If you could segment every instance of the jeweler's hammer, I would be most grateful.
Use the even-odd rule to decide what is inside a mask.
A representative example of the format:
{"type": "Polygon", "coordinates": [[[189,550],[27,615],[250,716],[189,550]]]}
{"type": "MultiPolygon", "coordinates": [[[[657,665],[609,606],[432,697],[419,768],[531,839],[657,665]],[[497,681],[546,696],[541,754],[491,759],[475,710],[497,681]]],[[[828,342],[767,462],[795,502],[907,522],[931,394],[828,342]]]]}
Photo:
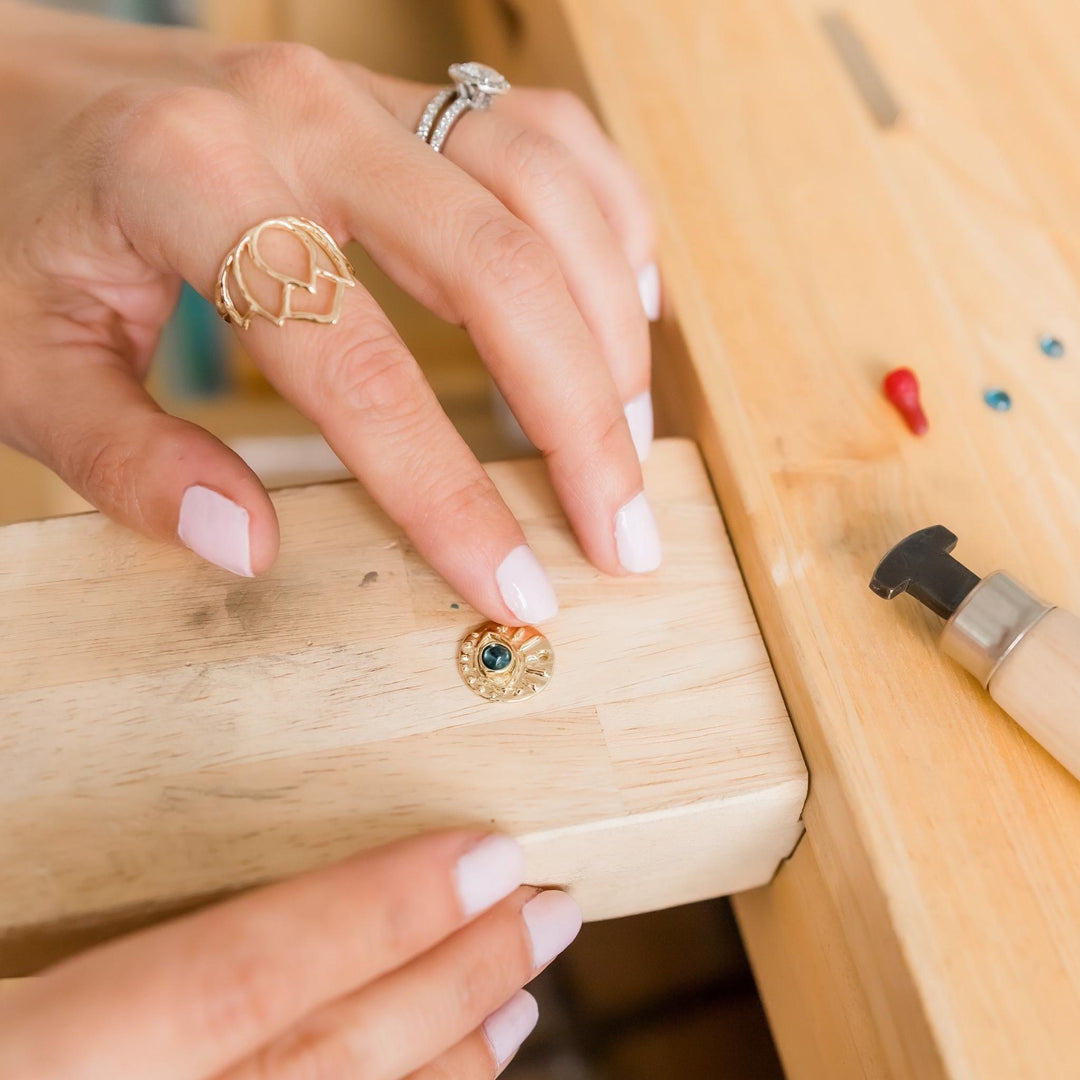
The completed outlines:
{"type": "Polygon", "coordinates": [[[905,591],[946,620],[941,639],[942,650],[973,674],[988,689],[993,699],[1076,777],[1080,779],[1080,619],[1066,611],[1040,601],[1005,573],[997,572],[981,579],[950,555],[958,538],[944,526],[935,525],[911,534],[890,550],[880,562],[869,584],[874,593],[888,600],[905,591]]]}

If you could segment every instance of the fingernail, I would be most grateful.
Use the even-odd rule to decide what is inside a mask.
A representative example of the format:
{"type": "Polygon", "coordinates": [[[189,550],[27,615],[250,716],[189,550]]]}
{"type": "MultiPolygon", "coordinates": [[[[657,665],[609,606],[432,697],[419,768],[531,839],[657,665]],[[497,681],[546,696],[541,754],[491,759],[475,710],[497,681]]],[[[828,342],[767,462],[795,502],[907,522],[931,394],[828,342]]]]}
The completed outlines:
{"type": "Polygon", "coordinates": [[[615,516],[615,539],[618,557],[623,568],[632,573],[644,573],[654,570],[660,565],[662,557],[661,545],[655,519],[645,493],[641,492],[618,510],[615,516]]]}
{"type": "Polygon", "coordinates": [[[496,1063],[496,1068],[501,1069],[513,1056],[536,1026],[539,1010],[535,998],[525,990],[519,990],[512,998],[487,1018],[481,1027],[496,1063]]]}
{"type": "Polygon", "coordinates": [[[496,572],[497,583],[504,602],[517,618],[527,623],[536,623],[552,619],[558,613],[558,602],[548,576],[528,545],[522,544],[511,551],[499,566],[496,572]]]}
{"type": "Polygon", "coordinates": [[[196,484],[185,491],[181,501],[178,526],[178,538],[190,549],[208,561],[237,575],[252,577],[248,511],[216,491],[196,484]]]}
{"type": "Polygon", "coordinates": [[[650,263],[638,270],[637,279],[638,289],[643,307],[649,321],[658,321],[661,311],[661,289],[659,271],[656,263],[650,263]]]}
{"type": "Polygon", "coordinates": [[[647,391],[634,398],[625,405],[625,413],[639,461],[644,461],[648,456],[653,441],[654,421],[651,393],[647,391]]]}
{"type": "Polygon", "coordinates": [[[470,917],[488,908],[509,894],[522,883],[525,871],[525,857],[519,845],[508,836],[492,835],[482,840],[459,858],[455,868],[455,878],[458,895],[465,915],[470,917]]]}
{"type": "Polygon", "coordinates": [[[532,944],[534,970],[543,967],[566,948],[576,937],[582,925],[582,914],[576,902],[567,893],[557,890],[548,890],[541,893],[524,905],[522,912],[532,944]]]}

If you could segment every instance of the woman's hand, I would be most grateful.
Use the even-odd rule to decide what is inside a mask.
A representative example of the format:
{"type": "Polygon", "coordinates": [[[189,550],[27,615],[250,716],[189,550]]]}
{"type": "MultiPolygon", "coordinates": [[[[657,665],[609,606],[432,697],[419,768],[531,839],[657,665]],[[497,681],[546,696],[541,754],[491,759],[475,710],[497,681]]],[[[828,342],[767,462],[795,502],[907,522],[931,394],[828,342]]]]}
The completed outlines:
{"type": "MultiPolygon", "coordinates": [[[[412,129],[434,88],[388,79],[298,45],[224,46],[197,32],[118,25],[0,1],[0,282],[5,318],[0,345],[0,438],[44,461],[107,515],[149,535],[176,540],[237,574],[256,574],[271,565],[278,547],[277,522],[268,496],[250,468],[206,431],[160,412],[140,384],[183,278],[211,297],[223,257],[247,229],[266,218],[293,215],[315,219],[339,241],[355,237],[396,281],[440,316],[465,325],[525,431],[547,457],[554,485],[586,555],[606,573],[647,571],[659,564],[660,549],[639,466],[652,433],[646,308],[659,308],[651,215],[640,184],[582,104],[566,92],[514,89],[488,112],[469,112],[453,128],[442,156],[416,138],[412,129]]],[[[555,614],[555,594],[511,513],[434,398],[416,363],[371,296],[359,286],[347,291],[340,321],[334,326],[257,319],[239,336],[273,384],[321,428],[329,443],[435,568],[484,614],[509,623],[539,621],[555,614]]]]}
{"type": "Polygon", "coordinates": [[[316,1080],[356,1076],[371,1080],[485,1080],[498,1074],[536,1023],[536,1003],[521,987],[572,941],[581,925],[580,913],[570,896],[519,886],[525,866],[521,851],[510,839],[457,831],[398,842],[334,867],[269,887],[86,953],[0,996],[0,1075],[9,1080],[316,1080]]]}

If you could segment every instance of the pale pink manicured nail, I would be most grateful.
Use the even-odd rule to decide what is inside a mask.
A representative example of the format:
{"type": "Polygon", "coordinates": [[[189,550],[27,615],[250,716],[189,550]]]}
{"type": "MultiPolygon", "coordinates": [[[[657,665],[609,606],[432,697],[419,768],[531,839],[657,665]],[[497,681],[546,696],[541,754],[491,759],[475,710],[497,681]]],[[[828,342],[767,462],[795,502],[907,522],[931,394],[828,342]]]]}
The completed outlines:
{"type": "Polygon", "coordinates": [[[538,1006],[535,998],[525,990],[519,990],[512,998],[487,1018],[481,1027],[499,1070],[508,1062],[535,1027],[538,1019],[538,1006]]]}
{"type": "Polygon", "coordinates": [[[643,461],[647,458],[652,445],[654,430],[654,419],[651,393],[647,391],[630,400],[625,407],[625,413],[639,461],[643,461]]]}
{"type": "Polygon", "coordinates": [[[532,943],[534,969],[538,969],[548,963],[571,943],[577,935],[582,925],[582,914],[576,902],[566,893],[556,890],[549,890],[541,893],[524,905],[522,912],[532,943]]]}
{"type": "Polygon", "coordinates": [[[658,321],[661,311],[661,287],[658,266],[654,263],[650,263],[638,270],[637,277],[638,290],[644,310],[649,321],[658,321]]]}
{"type": "Polygon", "coordinates": [[[185,491],[181,502],[178,526],[178,537],[187,547],[208,561],[237,575],[252,577],[248,511],[216,491],[196,484],[185,491]]]}
{"type": "Polygon", "coordinates": [[[661,544],[654,516],[645,494],[641,492],[622,507],[615,515],[615,539],[618,557],[623,568],[632,573],[645,573],[656,569],[660,564],[662,557],[661,544]]]}
{"type": "Polygon", "coordinates": [[[465,915],[470,917],[488,908],[509,894],[522,883],[525,871],[525,857],[519,845],[507,836],[491,835],[481,841],[459,858],[455,870],[455,880],[460,901],[465,915]]]}
{"type": "Polygon", "coordinates": [[[496,571],[496,579],[503,600],[516,617],[527,623],[536,623],[552,619],[558,612],[557,599],[549,579],[535,555],[528,546],[523,544],[515,548],[505,558],[496,571]]]}

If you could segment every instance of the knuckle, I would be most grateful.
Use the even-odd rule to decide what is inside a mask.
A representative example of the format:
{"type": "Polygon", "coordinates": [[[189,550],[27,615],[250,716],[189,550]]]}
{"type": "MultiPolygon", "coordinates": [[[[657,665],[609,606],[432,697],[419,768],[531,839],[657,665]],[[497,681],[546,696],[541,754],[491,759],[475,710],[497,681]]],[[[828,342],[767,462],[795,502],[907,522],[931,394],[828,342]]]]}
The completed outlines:
{"type": "Polygon", "coordinates": [[[383,905],[380,917],[375,921],[373,929],[378,936],[378,948],[380,952],[396,957],[411,956],[423,942],[429,925],[423,906],[405,902],[397,902],[383,905]]]}
{"type": "Polygon", "coordinates": [[[603,460],[617,460],[621,448],[626,445],[627,433],[627,424],[625,414],[621,409],[616,408],[612,410],[603,410],[600,415],[590,418],[590,429],[595,432],[595,441],[603,460]]]}
{"type": "Polygon", "coordinates": [[[509,168],[532,186],[544,189],[564,184],[574,176],[575,168],[569,151],[556,139],[546,134],[530,129],[523,129],[514,136],[506,147],[506,153],[509,168]]]}
{"type": "Polygon", "coordinates": [[[378,419],[383,429],[388,421],[406,427],[414,424],[427,403],[417,384],[417,374],[403,344],[390,329],[378,329],[369,334],[358,336],[348,343],[326,367],[328,384],[324,389],[328,400],[362,421],[366,418],[378,419]]]}
{"type": "Polygon", "coordinates": [[[257,955],[242,956],[232,949],[227,964],[216,956],[209,959],[201,976],[196,975],[197,991],[192,997],[200,1011],[197,1023],[213,1046],[231,1042],[239,1032],[258,1037],[268,1030],[273,1030],[287,1010],[293,995],[288,979],[257,955]]]}
{"type": "Polygon", "coordinates": [[[610,406],[607,402],[598,402],[584,407],[574,418],[572,427],[578,436],[572,447],[565,444],[541,447],[542,451],[551,458],[584,455],[587,460],[619,461],[627,444],[626,417],[620,408],[610,406]]]}
{"type": "Polygon", "coordinates": [[[489,218],[473,231],[469,264],[476,267],[477,283],[484,289],[496,289],[504,298],[528,297],[551,288],[562,278],[559,265],[553,253],[537,234],[521,222],[496,218],[489,218]]]}
{"type": "Polygon", "coordinates": [[[260,1080],[333,1080],[348,1076],[366,1076],[374,1073],[363,1033],[354,1029],[347,1039],[341,1032],[320,1024],[310,1023],[295,1030],[275,1044],[263,1050],[256,1059],[255,1075],[260,1080]]]}
{"type": "Polygon", "coordinates": [[[268,92],[294,94],[300,90],[309,90],[322,84],[335,75],[337,70],[333,61],[316,47],[301,42],[269,42],[233,49],[222,55],[220,62],[228,81],[242,90],[252,91],[259,97],[268,92]]]}
{"type": "Polygon", "coordinates": [[[470,1021],[488,1011],[493,999],[498,997],[497,991],[506,979],[505,966],[495,950],[485,950],[470,958],[456,980],[454,991],[458,1014],[470,1021]]]}
{"type": "Polygon", "coordinates": [[[114,158],[120,168],[141,172],[160,168],[163,152],[171,168],[177,158],[182,159],[188,169],[198,170],[208,163],[210,156],[218,154],[219,132],[233,130],[239,123],[239,104],[228,94],[212,87],[182,86],[137,99],[119,116],[115,131],[114,158]]]}
{"type": "Polygon", "coordinates": [[[482,472],[448,489],[442,488],[427,492],[421,504],[424,508],[422,524],[491,520],[500,512],[501,500],[486,474],[482,472]]]}

